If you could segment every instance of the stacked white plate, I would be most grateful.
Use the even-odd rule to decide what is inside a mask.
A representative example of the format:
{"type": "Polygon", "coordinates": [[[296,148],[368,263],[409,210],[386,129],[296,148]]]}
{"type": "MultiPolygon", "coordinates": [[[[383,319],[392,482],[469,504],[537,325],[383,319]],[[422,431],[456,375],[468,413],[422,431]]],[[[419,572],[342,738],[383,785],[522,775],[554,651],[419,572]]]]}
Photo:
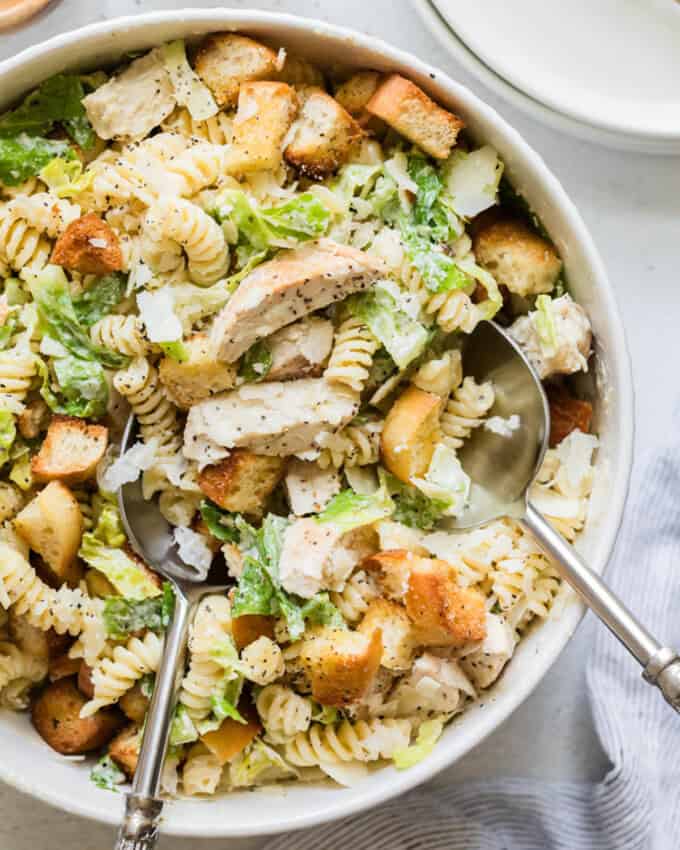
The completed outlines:
{"type": "Polygon", "coordinates": [[[520,0],[508,4],[507,0],[412,0],[425,21],[454,57],[483,83],[538,120],[592,141],[615,147],[649,153],[680,153],[680,2],[673,0],[520,0]]]}

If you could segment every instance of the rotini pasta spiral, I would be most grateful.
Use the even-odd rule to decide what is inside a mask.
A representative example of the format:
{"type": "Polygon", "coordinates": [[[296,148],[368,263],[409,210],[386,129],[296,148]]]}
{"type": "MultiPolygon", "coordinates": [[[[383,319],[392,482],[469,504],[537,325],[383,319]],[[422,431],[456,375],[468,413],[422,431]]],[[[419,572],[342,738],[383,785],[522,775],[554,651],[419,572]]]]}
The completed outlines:
{"type": "Polygon", "coordinates": [[[281,650],[278,644],[265,636],[261,636],[244,648],[241,654],[241,658],[244,674],[247,679],[261,685],[267,685],[279,678],[285,673],[285,664],[281,650]]]}
{"type": "Polygon", "coordinates": [[[102,600],[92,599],[83,594],[81,590],[63,586],[58,589],[51,588],[40,579],[29,562],[21,553],[3,540],[0,544],[0,605],[6,609],[12,606],[16,614],[23,615],[30,624],[43,631],[53,629],[59,634],[68,634],[75,636],[85,633],[83,644],[86,658],[96,657],[101,648],[101,626],[102,600]]]}
{"type": "Polygon", "coordinates": [[[230,635],[231,627],[230,604],[225,596],[211,595],[202,600],[196,613],[191,629],[189,641],[190,664],[189,670],[182,683],[179,701],[181,705],[185,706],[190,717],[195,721],[203,720],[210,714],[212,706],[211,699],[217,685],[224,675],[224,668],[215,661],[212,654],[216,647],[230,635]]]}
{"type": "Polygon", "coordinates": [[[390,758],[395,751],[408,745],[411,731],[411,722],[404,719],[373,719],[369,721],[352,722],[345,720],[337,726],[313,724],[307,732],[300,733],[286,745],[285,754],[288,761],[295,766],[310,767],[325,763],[347,762],[355,760],[363,762],[373,761],[382,758],[390,758]]]}
{"type": "Polygon", "coordinates": [[[152,347],[144,336],[142,323],[138,316],[130,315],[110,315],[101,319],[92,326],[90,330],[91,341],[95,344],[131,357],[142,357],[151,352],[152,347]]]}
{"type": "Polygon", "coordinates": [[[341,324],[336,334],[333,350],[324,377],[331,382],[345,384],[358,394],[362,391],[368,379],[373,357],[378,347],[378,342],[364,323],[356,317],[350,317],[341,324]]]}
{"type": "Polygon", "coordinates": [[[80,208],[68,201],[56,199],[48,193],[42,192],[27,196],[19,195],[7,203],[0,205],[0,260],[23,276],[40,271],[48,262],[51,249],[50,239],[55,238],[74,220],[80,215],[80,208]]]}
{"type": "Polygon", "coordinates": [[[7,410],[18,415],[23,409],[23,403],[30,388],[36,372],[36,363],[35,356],[29,348],[15,346],[14,348],[0,352],[0,409],[7,410]]]}
{"type": "Polygon", "coordinates": [[[267,737],[272,743],[281,744],[285,743],[300,733],[306,732],[310,726],[312,713],[312,701],[308,698],[297,694],[290,688],[282,685],[270,684],[262,689],[257,697],[256,704],[257,710],[262,721],[267,737]]]}
{"type": "Polygon", "coordinates": [[[331,600],[348,623],[355,623],[359,621],[368,608],[370,602],[380,595],[377,587],[369,575],[363,569],[351,574],[342,591],[331,592],[331,600]]]}
{"type": "Polygon", "coordinates": [[[197,744],[190,750],[182,771],[183,792],[189,796],[214,794],[221,780],[223,768],[216,756],[212,753],[202,744],[197,744]]]}
{"type": "Polygon", "coordinates": [[[160,663],[162,648],[162,638],[152,632],[147,632],[144,638],[132,637],[123,645],[116,646],[111,652],[110,657],[104,657],[98,661],[92,672],[92,680],[94,688],[94,697],[81,709],[81,717],[85,718],[93,715],[101,708],[116,702],[143,676],[157,671],[160,663]]]}
{"type": "Polygon", "coordinates": [[[186,197],[195,195],[202,190],[217,183],[224,172],[226,160],[226,148],[209,142],[197,142],[167,162],[166,167],[169,173],[177,178],[177,194],[186,197]]]}
{"type": "Polygon", "coordinates": [[[175,462],[182,444],[181,430],[175,406],[167,399],[159,379],[158,372],[145,358],[136,358],[127,368],[116,373],[114,380],[114,385],[118,392],[127,399],[138,420],[142,437],[145,443],[157,440],[157,462],[144,473],[144,488],[145,498],[150,498],[155,492],[168,486],[167,465],[175,462]]]}
{"type": "Polygon", "coordinates": [[[203,121],[194,120],[187,108],[178,108],[162,124],[163,129],[171,132],[180,133],[185,136],[212,143],[214,145],[225,145],[231,143],[232,137],[233,118],[222,111],[203,121]]]}
{"type": "Polygon", "coordinates": [[[441,416],[440,425],[444,442],[454,450],[460,448],[473,429],[481,425],[484,417],[492,407],[495,399],[493,387],[491,383],[478,384],[473,377],[467,377],[449,400],[441,416]]]}
{"type": "Polygon", "coordinates": [[[383,420],[372,419],[356,424],[351,424],[324,439],[324,446],[317,461],[322,470],[330,467],[339,468],[343,466],[363,466],[376,463],[379,457],[380,445],[380,436],[383,425],[383,420]]]}
{"type": "Polygon", "coordinates": [[[215,282],[226,273],[229,263],[229,250],[223,232],[215,220],[196,205],[182,198],[166,196],[159,199],[148,212],[144,223],[142,243],[142,258],[153,270],[159,272],[173,272],[181,268],[185,262],[183,252],[186,254],[188,271],[192,280],[199,285],[207,285],[215,282]]]}

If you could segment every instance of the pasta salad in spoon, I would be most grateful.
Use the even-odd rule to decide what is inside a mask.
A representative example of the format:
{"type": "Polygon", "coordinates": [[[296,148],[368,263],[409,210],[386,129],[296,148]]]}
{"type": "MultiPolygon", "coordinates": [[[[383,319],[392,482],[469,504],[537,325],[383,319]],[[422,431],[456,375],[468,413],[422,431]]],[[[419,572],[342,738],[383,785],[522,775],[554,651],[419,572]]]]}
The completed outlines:
{"type": "Polygon", "coordinates": [[[158,499],[184,561],[199,570],[220,569],[231,589],[204,598],[195,614],[164,779],[166,794],[209,795],[254,785],[330,778],[342,784],[387,761],[404,770],[428,756],[448,723],[497,680],[529,626],[549,614],[560,585],[557,573],[531,537],[510,519],[460,534],[446,526],[465,509],[471,483],[456,456],[475,427],[512,434],[523,422],[494,415],[495,387],[462,374],[461,342],[480,322],[495,319],[508,327],[548,386],[553,422],[552,444],[531,499],[569,541],[584,527],[597,438],[590,433],[591,408],[568,376],[588,370],[592,336],[586,312],[570,296],[559,256],[534,216],[503,177],[503,164],[492,147],[473,145],[462,121],[401,74],[320,69],[279,47],[233,33],[215,33],[190,50],[179,40],[130,57],[113,71],[52,76],[0,118],[0,520],[0,699],[9,709],[30,709],[36,731],[60,754],[93,757],[92,780],[106,789],[133,776],[144,720],[172,607],[172,592],[129,548],[116,507],[116,490],[141,476],[145,498],[158,499]],[[138,419],[140,440],[121,456],[115,449],[129,408],[138,419]]]}

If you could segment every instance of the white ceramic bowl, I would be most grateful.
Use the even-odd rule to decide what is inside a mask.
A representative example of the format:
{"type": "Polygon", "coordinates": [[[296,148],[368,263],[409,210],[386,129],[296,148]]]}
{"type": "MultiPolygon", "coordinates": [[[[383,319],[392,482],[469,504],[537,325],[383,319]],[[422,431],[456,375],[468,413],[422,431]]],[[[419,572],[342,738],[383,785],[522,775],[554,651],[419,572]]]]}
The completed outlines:
{"type": "MultiPolygon", "coordinates": [[[[632,458],[633,400],[628,353],[619,314],[599,256],[574,205],[541,159],[501,117],[464,87],[414,57],[373,38],[319,22],[270,13],[196,9],[148,14],[99,23],[49,40],[0,65],[0,108],[54,73],[72,68],[96,68],[126,52],[143,49],[173,39],[222,30],[237,30],[280,44],[321,64],[334,63],[402,72],[431,93],[434,98],[463,115],[473,135],[498,149],[515,186],[524,193],[550,233],[564,259],[573,292],[592,317],[598,348],[597,370],[601,400],[596,421],[603,441],[598,460],[598,480],[587,530],[578,544],[596,570],[602,570],[612,549],[622,515],[632,458]]],[[[560,616],[535,629],[519,646],[514,658],[495,688],[447,729],[432,755],[409,771],[384,768],[356,787],[302,786],[281,792],[244,792],[208,801],[178,801],[166,805],[164,832],[195,837],[224,837],[270,833],[310,826],[372,807],[425,781],[466,753],[496,728],[527,697],[564,648],[583,615],[583,607],[571,598],[560,616]]],[[[109,823],[119,821],[123,797],[98,790],[89,780],[86,768],[55,755],[32,729],[26,716],[3,713],[0,719],[0,777],[20,789],[69,812],[109,823]]]]}

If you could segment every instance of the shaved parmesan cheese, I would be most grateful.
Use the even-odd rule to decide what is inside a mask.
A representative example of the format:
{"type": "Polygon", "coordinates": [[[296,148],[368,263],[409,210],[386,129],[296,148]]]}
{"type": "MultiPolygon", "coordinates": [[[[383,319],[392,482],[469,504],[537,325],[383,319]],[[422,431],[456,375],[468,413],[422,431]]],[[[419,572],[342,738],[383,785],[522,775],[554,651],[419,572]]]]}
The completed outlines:
{"type": "Polygon", "coordinates": [[[200,580],[204,580],[207,576],[212,560],[213,555],[203,536],[195,532],[188,528],[179,527],[174,529],[174,539],[177,546],[180,558],[186,564],[195,568],[199,574],[200,580]]]}
{"type": "Polygon", "coordinates": [[[137,303],[141,319],[145,326],[148,338],[152,342],[160,343],[176,341],[182,339],[182,325],[174,310],[174,300],[171,293],[168,289],[161,289],[154,291],[142,291],[137,294],[137,303]]]}
{"type": "Polygon", "coordinates": [[[110,454],[106,456],[100,463],[97,472],[97,479],[99,487],[104,491],[114,493],[118,491],[123,485],[137,480],[142,472],[150,468],[155,460],[158,447],[158,439],[152,439],[146,443],[138,442],[112,462],[110,454]]]}

